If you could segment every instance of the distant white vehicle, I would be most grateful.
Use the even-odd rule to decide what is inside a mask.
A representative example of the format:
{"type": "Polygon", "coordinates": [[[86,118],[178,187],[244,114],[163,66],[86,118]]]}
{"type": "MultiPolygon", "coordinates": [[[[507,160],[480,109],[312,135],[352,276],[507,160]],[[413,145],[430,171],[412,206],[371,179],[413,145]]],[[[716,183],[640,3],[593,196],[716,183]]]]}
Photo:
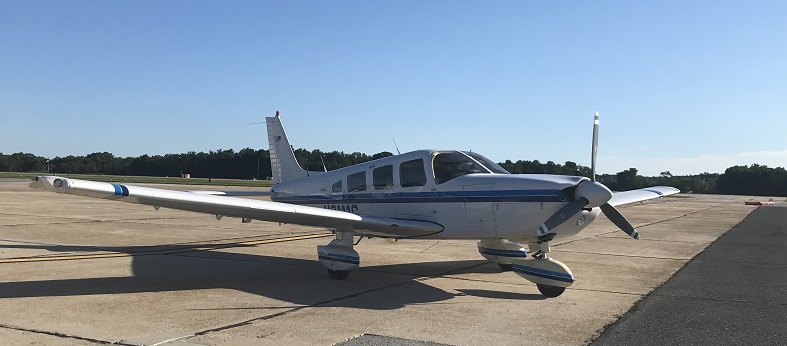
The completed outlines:
{"type": "Polygon", "coordinates": [[[550,297],[558,296],[574,282],[574,276],[566,265],[549,257],[550,243],[554,238],[575,235],[590,224],[602,211],[616,226],[637,240],[639,236],[633,227],[614,207],[677,193],[678,189],[670,187],[656,187],[613,193],[604,185],[595,181],[595,166],[598,137],[598,113],[595,114],[592,153],[593,179],[575,176],[531,174],[512,174],[478,153],[453,150],[420,150],[380,159],[327,172],[306,172],[297,162],[277,113],[276,117],[266,117],[274,184],[269,192],[251,193],[271,195],[272,202],[238,197],[250,192],[177,191],[111,183],[96,182],[52,176],[35,177],[30,187],[65,193],[148,205],[211,214],[220,219],[224,216],[241,218],[243,222],[258,220],[323,227],[334,230],[336,237],[327,245],[317,246],[318,259],[333,279],[343,279],[359,267],[360,259],[354,248],[354,236],[430,239],[478,239],[478,250],[482,256],[536,284],[541,293],[550,297]]]}

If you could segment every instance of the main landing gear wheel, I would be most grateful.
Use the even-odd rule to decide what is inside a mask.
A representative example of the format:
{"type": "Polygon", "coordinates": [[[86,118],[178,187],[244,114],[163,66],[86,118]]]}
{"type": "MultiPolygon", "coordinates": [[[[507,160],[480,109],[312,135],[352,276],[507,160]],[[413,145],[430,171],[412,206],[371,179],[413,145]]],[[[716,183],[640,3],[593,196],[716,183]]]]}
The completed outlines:
{"type": "Polygon", "coordinates": [[[552,286],[548,285],[538,284],[537,285],[538,290],[545,296],[548,297],[555,297],[559,296],[565,291],[565,287],[552,286]]]}
{"type": "Polygon", "coordinates": [[[331,279],[338,280],[343,280],[347,278],[349,274],[349,271],[339,270],[334,270],[328,269],[329,275],[331,279]]]}
{"type": "Polygon", "coordinates": [[[501,270],[506,271],[512,271],[513,269],[512,264],[508,264],[498,263],[499,266],[501,270]]]}

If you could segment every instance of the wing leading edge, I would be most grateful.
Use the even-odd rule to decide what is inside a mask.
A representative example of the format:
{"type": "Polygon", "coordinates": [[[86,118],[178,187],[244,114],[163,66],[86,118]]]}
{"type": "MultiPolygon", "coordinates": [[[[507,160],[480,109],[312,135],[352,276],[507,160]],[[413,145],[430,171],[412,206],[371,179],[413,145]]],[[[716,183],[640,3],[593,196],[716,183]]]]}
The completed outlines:
{"type": "Polygon", "coordinates": [[[341,211],[269,201],[264,201],[219,195],[151,188],[131,185],[97,182],[53,176],[38,176],[30,183],[30,187],[61,193],[113,200],[215,215],[330,228],[345,230],[353,230],[357,233],[391,237],[418,237],[443,232],[442,225],[426,221],[404,220],[391,218],[360,215],[341,211]]]}

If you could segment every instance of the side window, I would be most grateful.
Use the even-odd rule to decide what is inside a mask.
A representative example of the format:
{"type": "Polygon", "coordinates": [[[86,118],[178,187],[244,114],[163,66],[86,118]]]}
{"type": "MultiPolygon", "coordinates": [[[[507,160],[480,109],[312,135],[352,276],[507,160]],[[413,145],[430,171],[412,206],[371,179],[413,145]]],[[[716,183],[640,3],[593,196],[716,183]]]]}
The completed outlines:
{"type": "Polygon", "coordinates": [[[340,193],[342,192],[343,182],[341,179],[340,181],[338,181],[332,185],[332,192],[335,193],[340,193]]]}
{"type": "Polygon", "coordinates": [[[366,171],[350,174],[347,179],[348,183],[347,191],[349,193],[361,191],[366,191],[366,171]]]}
{"type": "Polygon", "coordinates": [[[424,169],[424,164],[423,159],[418,159],[414,160],[406,161],[400,164],[400,183],[401,187],[405,187],[424,186],[426,183],[426,175],[424,169]]]}
{"type": "Polygon", "coordinates": [[[387,165],[386,166],[378,167],[373,170],[373,181],[374,189],[388,189],[393,188],[393,165],[387,165]]]}

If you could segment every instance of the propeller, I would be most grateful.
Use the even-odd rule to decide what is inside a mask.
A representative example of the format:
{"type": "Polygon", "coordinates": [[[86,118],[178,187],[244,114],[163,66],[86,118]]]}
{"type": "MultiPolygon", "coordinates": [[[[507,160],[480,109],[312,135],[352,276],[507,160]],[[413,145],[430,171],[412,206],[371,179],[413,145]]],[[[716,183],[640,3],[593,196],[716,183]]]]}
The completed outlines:
{"type": "Polygon", "coordinates": [[[599,207],[608,219],[619,228],[630,236],[635,239],[639,239],[639,235],[631,224],[615,207],[608,203],[612,196],[612,192],[604,185],[596,181],[596,159],[598,148],[599,114],[595,111],[594,120],[592,150],[591,162],[592,180],[580,182],[574,189],[574,200],[564,206],[551,216],[539,227],[538,232],[539,237],[543,237],[564,222],[585,208],[599,207]]]}

